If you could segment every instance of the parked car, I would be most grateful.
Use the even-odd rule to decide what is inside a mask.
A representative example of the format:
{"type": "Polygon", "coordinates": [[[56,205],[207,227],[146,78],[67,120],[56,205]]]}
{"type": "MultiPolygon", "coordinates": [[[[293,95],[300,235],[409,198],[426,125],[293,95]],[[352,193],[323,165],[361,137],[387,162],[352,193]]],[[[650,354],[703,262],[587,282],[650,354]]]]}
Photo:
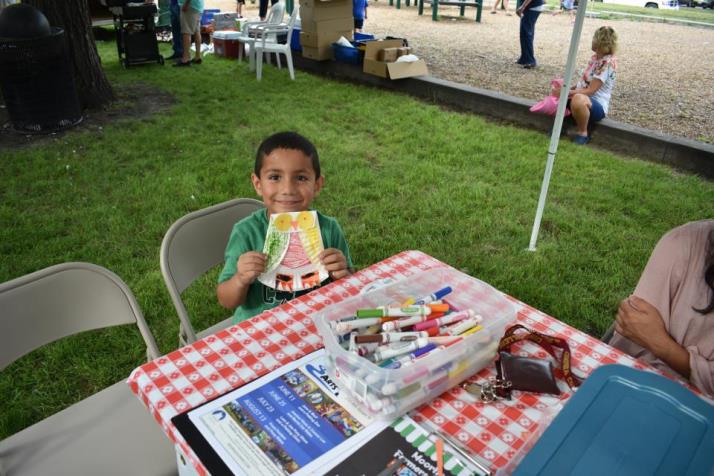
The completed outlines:
{"type": "Polygon", "coordinates": [[[678,0],[601,0],[605,3],[633,6],[651,8],[673,9],[678,10],[679,8],[679,4],[678,0]]]}

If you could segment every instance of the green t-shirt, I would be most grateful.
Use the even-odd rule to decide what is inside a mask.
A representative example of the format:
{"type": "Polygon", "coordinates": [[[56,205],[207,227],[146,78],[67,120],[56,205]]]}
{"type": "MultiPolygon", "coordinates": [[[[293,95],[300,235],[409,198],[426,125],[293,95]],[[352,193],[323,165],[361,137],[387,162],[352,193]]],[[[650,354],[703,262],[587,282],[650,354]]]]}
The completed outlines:
{"type": "MultiPolygon", "coordinates": [[[[234,225],[225,253],[225,265],[218,279],[219,284],[233,277],[237,270],[237,260],[243,254],[249,251],[262,251],[268,226],[268,217],[265,208],[255,212],[234,225]]],[[[312,290],[313,289],[294,292],[278,291],[263,285],[257,279],[249,288],[244,304],[237,307],[233,316],[233,323],[240,322],[264,311],[270,309],[312,290]]],[[[325,216],[317,212],[324,248],[335,248],[340,250],[346,258],[349,269],[353,266],[348,246],[338,222],[332,217],[325,216]]]]}

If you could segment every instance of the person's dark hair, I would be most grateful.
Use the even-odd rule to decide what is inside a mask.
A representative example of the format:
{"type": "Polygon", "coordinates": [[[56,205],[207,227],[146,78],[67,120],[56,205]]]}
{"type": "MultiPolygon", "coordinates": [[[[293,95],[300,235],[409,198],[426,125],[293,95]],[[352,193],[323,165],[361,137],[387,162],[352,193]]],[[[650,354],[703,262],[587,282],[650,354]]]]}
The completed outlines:
{"type": "Polygon", "coordinates": [[[254,170],[255,176],[260,176],[264,158],[272,153],[275,149],[281,149],[296,150],[300,151],[310,158],[315,174],[315,178],[320,178],[320,166],[318,153],[314,145],[305,137],[295,132],[279,132],[265,139],[260,145],[257,151],[255,161],[254,170]]]}
{"type": "Polygon", "coordinates": [[[698,309],[694,308],[694,310],[702,314],[706,314],[714,310],[714,228],[712,228],[709,234],[709,238],[707,248],[707,255],[704,268],[704,279],[705,281],[712,291],[712,295],[710,301],[706,307],[702,309],[698,309]]]}

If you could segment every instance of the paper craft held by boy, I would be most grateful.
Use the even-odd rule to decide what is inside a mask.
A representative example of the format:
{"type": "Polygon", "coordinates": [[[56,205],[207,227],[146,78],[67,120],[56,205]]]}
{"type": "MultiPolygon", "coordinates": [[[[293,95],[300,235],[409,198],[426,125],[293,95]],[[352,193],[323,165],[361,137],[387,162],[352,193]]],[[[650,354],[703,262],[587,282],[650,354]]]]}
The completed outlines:
{"type": "Polygon", "coordinates": [[[328,273],[319,260],[318,255],[324,249],[316,211],[304,211],[275,214],[271,214],[263,251],[267,256],[266,271],[258,277],[259,281],[269,287],[282,291],[300,291],[317,286],[329,277],[328,273]]]}

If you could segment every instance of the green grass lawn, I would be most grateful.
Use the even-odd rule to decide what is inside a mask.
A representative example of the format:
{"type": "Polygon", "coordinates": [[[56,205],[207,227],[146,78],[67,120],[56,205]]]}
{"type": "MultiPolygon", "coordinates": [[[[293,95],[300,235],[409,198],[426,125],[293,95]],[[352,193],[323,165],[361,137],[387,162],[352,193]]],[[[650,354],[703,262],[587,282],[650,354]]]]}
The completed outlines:
{"type": "MultiPolygon", "coordinates": [[[[175,96],[175,104],[163,113],[73,132],[24,149],[3,151],[0,163],[0,282],[58,263],[73,260],[97,263],[117,272],[134,291],[163,353],[177,347],[178,322],[159,272],[159,249],[164,232],[185,213],[236,197],[254,197],[249,178],[256,147],[264,137],[279,130],[294,129],[316,142],[327,183],[314,206],[341,221],[359,269],[406,249],[419,249],[597,337],[609,325],[619,300],[631,292],[654,244],[666,230],[688,221],[713,216],[714,184],[694,176],[680,174],[666,167],[563,142],[559,148],[537,253],[526,252],[538,197],[549,138],[542,133],[494,124],[474,115],[452,112],[399,94],[333,81],[299,72],[292,83],[285,70],[268,67],[260,84],[245,64],[209,57],[202,66],[180,69],[155,65],[125,69],[119,67],[113,42],[99,45],[108,75],[117,90],[142,82],[161,88],[175,96]]],[[[144,358],[140,335],[131,327],[82,335],[28,355],[0,373],[0,395],[4,395],[0,426],[0,439],[128,375],[144,358]]],[[[201,316],[199,329],[229,314],[215,303],[215,271],[191,289],[186,298],[191,314],[201,316]]]]}

